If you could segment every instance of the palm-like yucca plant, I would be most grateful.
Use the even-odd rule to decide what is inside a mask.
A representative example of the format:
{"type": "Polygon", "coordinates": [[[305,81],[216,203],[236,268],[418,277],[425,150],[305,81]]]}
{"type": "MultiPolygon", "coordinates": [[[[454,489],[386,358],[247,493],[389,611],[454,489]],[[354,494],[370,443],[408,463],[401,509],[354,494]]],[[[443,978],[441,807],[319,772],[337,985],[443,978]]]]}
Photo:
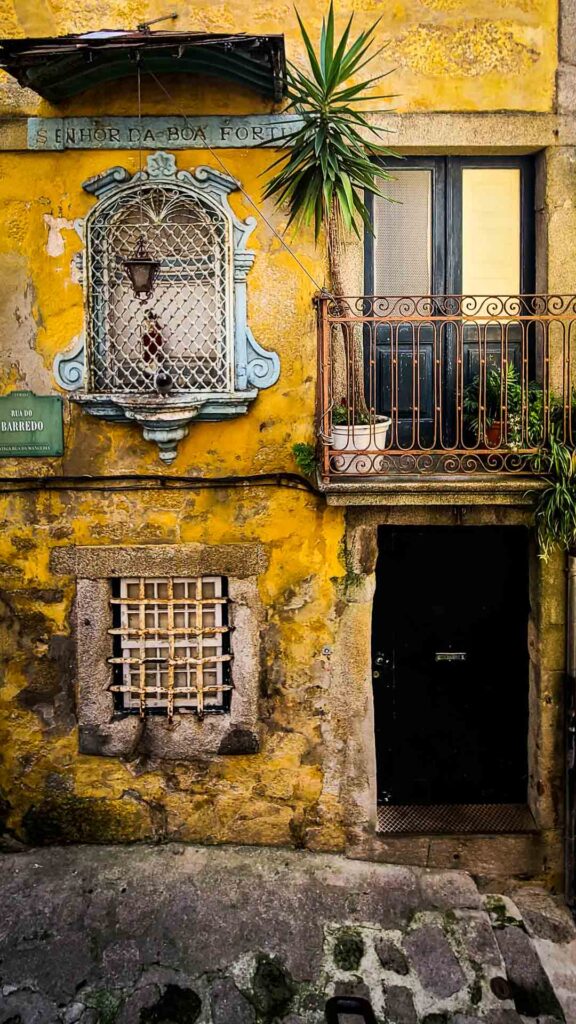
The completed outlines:
{"type": "Polygon", "coordinates": [[[334,11],[332,1],[327,17],[323,19],[318,56],[298,12],[297,16],[310,67],[309,74],[290,63],[288,70],[288,109],[298,116],[301,123],[282,143],[288,150],[267,169],[276,171],[264,189],[264,196],[289,209],[289,224],[310,226],[313,222],[317,241],[323,226],[327,233],[329,267],[333,292],[343,294],[338,256],[342,227],[359,235],[359,220],[372,230],[367,209],[362,197],[365,189],[380,195],[376,180],[392,177],[382,165],[371,160],[370,156],[395,156],[392,151],[377,141],[385,130],[368,122],[364,103],[391,97],[371,95],[371,88],[389,71],[358,82],[351,81],[382,52],[383,47],[371,52],[378,21],[351,42],[352,15],[339,41],[335,40],[334,11]]]}
{"type": "MultiPolygon", "coordinates": [[[[378,21],[351,42],[352,16],[339,40],[335,40],[334,9],[331,1],[327,17],[323,19],[318,56],[298,12],[297,16],[309,63],[308,74],[293,64],[288,67],[288,107],[299,119],[299,126],[281,143],[288,150],[266,170],[275,172],[264,188],[264,197],[273,199],[277,206],[288,206],[288,226],[310,226],[313,222],[316,241],[324,227],[327,238],[330,287],[336,295],[344,295],[340,261],[344,231],[354,231],[359,237],[361,221],[372,231],[369,215],[362,197],[365,189],[381,196],[376,180],[391,178],[390,172],[370,157],[395,156],[392,151],[377,141],[384,131],[367,120],[365,102],[391,98],[372,95],[371,88],[389,72],[357,82],[356,77],[382,53],[383,47],[373,51],[374,35],[378,21]]],[[[369,414],[365,401],[362,345],[350,324],[342,324],[346,402],[354,407],[350,415],[368,422],[369,414]]]]}

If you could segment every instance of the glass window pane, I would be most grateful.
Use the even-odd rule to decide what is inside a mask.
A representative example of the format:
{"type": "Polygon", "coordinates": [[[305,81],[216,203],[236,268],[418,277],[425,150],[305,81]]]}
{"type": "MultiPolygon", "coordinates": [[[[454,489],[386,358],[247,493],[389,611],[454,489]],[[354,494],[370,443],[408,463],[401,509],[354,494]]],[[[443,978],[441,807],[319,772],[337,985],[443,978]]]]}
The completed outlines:
{"type": "Polygon", "coordinates": [[[510,295],[520,294],[520,168],[464,168],[462,182],[462,294],[479,295],[510,295]]]}
{"type": "Polygon", "coordinates": [[[374,197],[374,290],[376,295],[430,295],[432,283],[432,170],[412,169],[401,170],[394,168],[394,180],[382,183],[382,191],[394,202],[378,197],[374,197]]]}

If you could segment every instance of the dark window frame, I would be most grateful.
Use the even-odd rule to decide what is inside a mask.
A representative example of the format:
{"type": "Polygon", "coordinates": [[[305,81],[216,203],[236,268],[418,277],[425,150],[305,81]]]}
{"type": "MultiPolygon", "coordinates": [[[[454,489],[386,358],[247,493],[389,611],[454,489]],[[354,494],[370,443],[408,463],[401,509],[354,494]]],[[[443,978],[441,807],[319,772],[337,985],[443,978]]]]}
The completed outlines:
{"type": "MultiPolygon", "coordinates": [[[[432,295],[461,294],[462,280],[462,171],[467,168],[518,168],[520,172],[520,250],[521,256],[520,279],[520,294],[533,294],[535,286],[535,206],[534,199],[535,177],[534,159],[530,156],[406,156],[400,160],[384,159],[380,162],[394,174],[394,170],[427,169],[432,170],[432,295]]],[[[366,229],[364,235],[364,288],[366,296],[374,294],[374,235],[366,229]]],[[[366,191],[365,200],[372,224],[374,223],[374,193],[366,191]]],[[[386,182],[381,182],[381,191],[386,195],[386,182]]]]}

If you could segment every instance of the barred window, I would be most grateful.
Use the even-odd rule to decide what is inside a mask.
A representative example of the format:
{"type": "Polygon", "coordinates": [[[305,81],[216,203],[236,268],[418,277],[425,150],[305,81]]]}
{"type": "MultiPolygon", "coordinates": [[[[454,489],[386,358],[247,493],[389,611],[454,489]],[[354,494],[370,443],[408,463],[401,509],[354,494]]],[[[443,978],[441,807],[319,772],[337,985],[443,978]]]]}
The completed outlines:
{"type": "Polygon", "coordinates": [[[171,394],[198,392],[224,392],[232,388],[231,261],[231,231],[226,218],[212,205],[175,185],[154,183],[121,191],[115,202],[104,207],[89,223],[89,330],[91,338],[91,387],[94,393],[158,393],[159,379],[171,394]],[[124,264],[134,254],[140,237],[144,239],[148,255],[161,263],[152,293],[144,298],[135,295],[124,264]]]}
{"type": "Polygon", "coordinates": [[[111,688],[119,697],[121,709],[145,715],[149,712],[164,713],[171,720],[175,713],[196,713],[201,719],[206,712],[224,712],[230,709],[231,689],[227,583],[224,577],[205,576],[189,578],[126,578],[115,581],[112,594],[114,654],[110,661],[115,667],[115,678],[111,688]]]}

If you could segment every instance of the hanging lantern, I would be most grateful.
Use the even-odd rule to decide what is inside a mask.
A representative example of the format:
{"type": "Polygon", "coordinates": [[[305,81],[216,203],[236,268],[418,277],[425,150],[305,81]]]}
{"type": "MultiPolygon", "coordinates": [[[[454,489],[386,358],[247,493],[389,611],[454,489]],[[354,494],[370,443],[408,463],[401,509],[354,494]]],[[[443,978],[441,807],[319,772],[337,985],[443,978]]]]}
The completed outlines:
{"type": "Polygon", "coordinates": [[[130,279],[135,295],[141,297],[152,294],[155,280],[161,265],[161,261],[151,258],[146,250],[144,237],[140,236],[133,257],[124,260],[123,264],[130,279]]]}

